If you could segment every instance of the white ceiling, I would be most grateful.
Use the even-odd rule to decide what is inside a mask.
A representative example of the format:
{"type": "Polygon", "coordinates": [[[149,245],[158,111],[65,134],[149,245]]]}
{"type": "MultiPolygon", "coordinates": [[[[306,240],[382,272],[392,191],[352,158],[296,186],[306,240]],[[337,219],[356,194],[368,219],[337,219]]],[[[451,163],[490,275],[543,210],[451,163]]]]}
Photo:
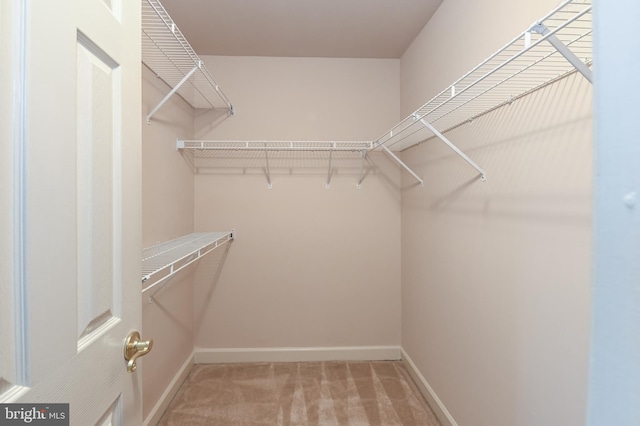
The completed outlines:
{"type": "Polygon", "coordinates": [[[201,55],[308,57],[389,58],[399,58],[426,24],[443,0],[160,0],[197,53],[201,55]]]}

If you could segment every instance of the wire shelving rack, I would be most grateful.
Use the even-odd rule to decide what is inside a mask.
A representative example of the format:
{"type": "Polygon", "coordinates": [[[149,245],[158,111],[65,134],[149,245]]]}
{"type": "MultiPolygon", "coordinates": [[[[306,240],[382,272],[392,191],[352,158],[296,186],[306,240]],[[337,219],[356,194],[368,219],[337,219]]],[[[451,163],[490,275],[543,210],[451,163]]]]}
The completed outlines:
{"type": "Polygon", "coordinates": [[[581,72],[591,83],[592,47],[591,0],[565,0],[557,7],[484,61],[443,90],[375,141],[375,149],[402,151],[434,137],[439,138],[479,172],[484,181],[485,171],[450,142],[443,134],[553,82],[575,72],[581,72]]]}
{"type": "Polygon", "coordinates": [[[226,109],[233,115],[233,106],[211,74],[162,5],[158,0],[142,0],[142,62],[172,89],[159,104],[148,113],[146,122],[150,122],[151,117],[164,105],[168,99],[176,93],[180,96],[194,108],[221,108],[226,109]]]}
{"type": "Polygon", "coordinates": [[[365,172],[364,165],[366,161],[366,153],[372,150],[374,146],[372,141],[275,141],[271,140],[253,141],[223,140],[177,140],[176,147],[185,157],[195,172],[218,152],[253,152],[261,156],[267,179],[268,188],[272,189],[271,174],[271,169],[273,158],[273,152],[326,152],[328,166],[325,187],[330,190],[332,174],[332,168],[339,154],[353,153],[352,158],[360,161],[359,176],[356,188],[360,189],[365,172]]]}
{"type": "MultiPolygon", "coordinates": [[[[218,232],[193,233],[149,247],[143,250],[142,257],[142,272],[143,294],[155,288],[156,292],[167,284],[170,278],[183,269],[212,251],[234,239],[234,231],[218,232]]],[[[150,300],[154,299],[152,294],[150,300]]]]}
{"type": "MultiPolygon", "coordinates": [[[[592,33],[591,0],[564,0],[558,7],[532,25],[484,61],[472,69],[377,139],[370,142],[251,141],[207,141],[177,140],[177,148],[191,160],[194,171],[198,169],[198,159],[210,159],[214,151],[264,151],[269,189],[271,185],[269,173],[269,151],[345,151],[360,152],[364,161],[368,152],[376,150],[384,151],[406,170],[422,185],[422,179],[402,161],[396,153],[435,137],[447,144],[452,150],[478,171],[482,180],[486,178],[486,171],[446,138],[445,133],[573,73],[579,72],[592,83],[592,33]]],[[[328,189],[331,176],[331,157],[329,157],[328,189]]]]}

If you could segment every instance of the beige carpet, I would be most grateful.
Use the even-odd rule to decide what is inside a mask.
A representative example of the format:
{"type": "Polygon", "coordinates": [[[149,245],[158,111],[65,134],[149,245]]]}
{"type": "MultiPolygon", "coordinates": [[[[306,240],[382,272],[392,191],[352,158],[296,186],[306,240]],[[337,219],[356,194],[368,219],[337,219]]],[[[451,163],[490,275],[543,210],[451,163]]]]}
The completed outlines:
{"type": "Polygon", "coordinates": [[[401,362],[393,361],[375,362],[335,362],[195,365],[158,425],[164,426],[193,425],[223,425],[227,426],[276,425],[362,426],[369,425],[417,425],[424,426],[439,425],[438,421],[418,391],[401,362]]]}

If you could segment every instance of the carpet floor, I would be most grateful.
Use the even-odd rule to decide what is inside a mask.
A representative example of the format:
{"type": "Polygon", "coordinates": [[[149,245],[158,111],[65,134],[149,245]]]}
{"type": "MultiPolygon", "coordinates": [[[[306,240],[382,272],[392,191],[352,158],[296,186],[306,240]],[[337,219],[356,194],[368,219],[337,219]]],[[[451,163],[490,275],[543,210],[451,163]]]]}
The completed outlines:
{"type": "Polygon", "coordinates": [[[195,365],[158,424],[162,426],[203,425],[246,426],[260,425],[271,426],[299,425],[314,426],[358,426],[375,425],[388,426],[403,425],[436,426],[440,424],[418,390],[400,361],[381,361],[377,362],[328,362],[195,365]]]}

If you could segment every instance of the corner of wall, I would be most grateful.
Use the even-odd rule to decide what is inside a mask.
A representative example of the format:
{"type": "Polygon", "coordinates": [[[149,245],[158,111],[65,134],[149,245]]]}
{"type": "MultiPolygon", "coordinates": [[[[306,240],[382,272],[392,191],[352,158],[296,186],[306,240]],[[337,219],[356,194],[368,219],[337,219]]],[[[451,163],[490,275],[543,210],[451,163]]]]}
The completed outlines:
{"type": "Polygon", "coordinates": [[[453,417],[449,412],[439,397],[415,364],[403,348],[400,348],[401,360],[421,393],[442,425],[443,426],[458,426],[453,417]]]}
{"type": "MultiPolygon", "coordinates": [[[[175,147],[177,138],[191,139],[193,135],[194,110],[176,94],[154,115],[150,124],[146,124],[146,114],[169,92],[167,86],[148,69],[143,66],[142,81],[143,120],[142,143],[142,202],[143,246],[146,247],[194,232],[194,177],[190,168],[175,147]]],[[[152,303],[148,297],[143,296],[142,317],[143,334],[154,340],[154,350],[144,359],[143,378],[143,414],[146,419],[155,418],[162,413],[175,390],[176,383],[180,383],[193,361],[193,266],[174,276],[154,295],[152,303]]]]}

